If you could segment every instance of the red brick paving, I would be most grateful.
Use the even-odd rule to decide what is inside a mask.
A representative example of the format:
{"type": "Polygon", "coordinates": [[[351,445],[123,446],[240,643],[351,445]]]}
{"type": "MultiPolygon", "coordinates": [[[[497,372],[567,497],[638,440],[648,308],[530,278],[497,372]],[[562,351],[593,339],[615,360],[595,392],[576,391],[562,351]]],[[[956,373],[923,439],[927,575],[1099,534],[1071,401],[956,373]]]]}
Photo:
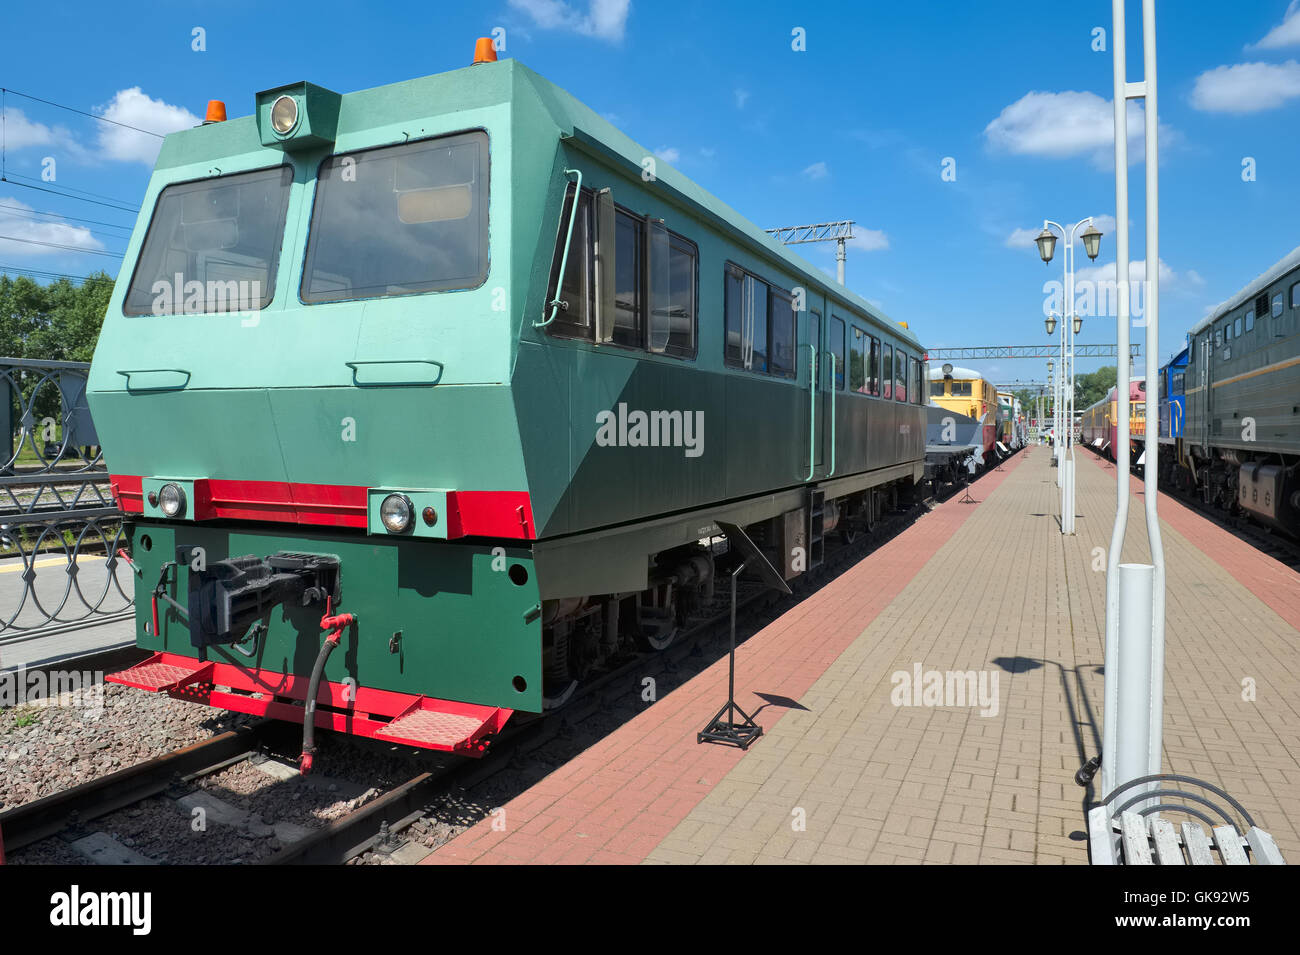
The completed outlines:
{"type": "MultiPolygon", "coordinates": [[[[633,864],[641,862],[743,758],[736,748],[696,743],[695,734],[726,699],[728,661],[724,658],[510,802],[495,816],[489,816],[427,857],[426,864],[489,863],[633,864]]],[[[976,509],[956,495],[750,638],[737,650],[738,704],[752,714],[761,708],[759,723],[769,730],[785,713],[744,687],[797,700],[890,603],[976,509]]],[[[1029,454],[1023,452],[982,478],[970,491],[977,502],[986,499],[1029,454]]]]}

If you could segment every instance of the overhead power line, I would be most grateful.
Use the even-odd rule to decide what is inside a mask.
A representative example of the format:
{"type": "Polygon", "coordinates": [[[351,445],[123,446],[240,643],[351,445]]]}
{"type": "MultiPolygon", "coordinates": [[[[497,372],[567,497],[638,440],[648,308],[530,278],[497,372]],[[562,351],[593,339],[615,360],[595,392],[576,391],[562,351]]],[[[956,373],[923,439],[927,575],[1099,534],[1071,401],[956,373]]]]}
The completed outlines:
{"type": "Polygon", "coordinates": [[[32,185],[17,181],[10,177],[0,175],[0,182],[6,182],[12,185],[57,196],[107,207],[130,213],[139,213],[138,207],[132,207],[117,204],[118,200],[108,201],[101,201],[42,186],[32,185]]]}
{"type": "Polygon", "coordinates": [[[118,258],[122,258],[124,254],[103,250],[87,249],[74,246],[4,235],[0,235],[0,241],[10,241],[80,253],[100,255],[118,258]]]}
{"type": "Polygon", "coordinates": [[[50,212],[26,208],[21,206],[0,202],[0,209],[11,210],[11,214],[18,215],[29,218],[39,216],[62,220],[125,230],[129,233],[135,226],[127,224],[103,222],[96,220],[92,220],[50,212]]]}
{"type": "Polygon", "coordinates": [[[158,138],[164,138],[164,135],[110,119],[99,115],[20,92],[9,88],[0,87],[0,93],[11,94],[58,108],[97,120],[97,121],[128,129],[158,138]]]}

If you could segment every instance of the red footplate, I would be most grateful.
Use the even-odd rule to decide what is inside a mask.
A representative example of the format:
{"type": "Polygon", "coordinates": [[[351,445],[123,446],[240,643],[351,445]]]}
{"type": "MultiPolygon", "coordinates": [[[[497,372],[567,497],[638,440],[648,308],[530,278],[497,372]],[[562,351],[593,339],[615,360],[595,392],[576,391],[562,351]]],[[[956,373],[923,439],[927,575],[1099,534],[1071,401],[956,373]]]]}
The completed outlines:
{"type": "MultiPolygon", "coordinates": [[[[322,682],[317,693],[315,725],[340,732],[429,749],[479,756],[485,752],[492,736],[500,731],[513,713],[513,709],[445,700],[385,690],[322,682]]],[[[201,661],[164,651],[126,670],[104,677],[108,681],[199,702],[228,710],[302,723],[309,679],[235,664],[201,661]]]]}

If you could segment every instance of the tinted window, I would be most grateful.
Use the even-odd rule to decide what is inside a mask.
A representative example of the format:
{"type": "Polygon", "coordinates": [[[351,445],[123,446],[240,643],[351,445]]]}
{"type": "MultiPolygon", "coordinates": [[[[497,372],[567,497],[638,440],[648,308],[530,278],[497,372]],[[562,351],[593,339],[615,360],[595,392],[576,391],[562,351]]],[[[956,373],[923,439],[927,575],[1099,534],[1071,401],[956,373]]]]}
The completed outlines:
{"type": "Polygon", "coordinates": [[[725,359],[727,364],[738,366],[743,365],[744,293],[744,274],[729,267],[725,274],[724,296],[725,300],[725,359]]]}
{"type": "Polygon", "coordinates": [[[871,337],[868,371],[869,388],[872,395],[879,396],[881,392],[881,343],[877,338],[871,337]]]}
{"type": "Polygon", "coordinates": [[[642,287],[642,269],[643,257],[641,220],[619,210],[615,214],[615,241],[614,314],[613,343],[630,347],[640,347],[642,343],[641,319],[643,294],[642,287]]]}
{"type": "Polygon", "coordinates": [[[845,326],[843,320],[833,315],[829,329],[830,340],[829,345],[831,351],[835,357],[835,390],[844,390],[845,378],[845,326]]]}
{"type": "Polygon", "coordinates": [[[851,338],[849,368],[849,387],[852,392],[866,393],[867,389],[865,367],[865,351],[864,344],[867,338],[859,327],[853,326],[851,330],[851,338]]]}
{"type": "Polygon", "coordinates": [[[907,379],[910,357],[900,350],[896,355],[894,381],[894,399],[900,401],[908,401],[907,379]]]}
{"type": "Polygon", "coordinates": [[[893,346],[886,343],[883,347],[883,358],[881,368],[881,377],[883,384],[882,397],[889,399],[892,398],[893,366],[893,346]]]}
{"type": "Polygon", "coordinates": [[[943,381],[931,381],[930,394],[935,397],[944,396],[945,392],[944,383],[943,381]]]}
{"type": "Polygon", "coordinates": [[[746,291],[752,303],[751,322],[753,341],[750,371],[766,372],[768,368],[768,330],[767,326],[768,304],[768,285],[751,277],[747,277],[746,291]]]}
{"type": "Polygon", "coordinates": [[[161,192],[122,308],[127,315],[226,312],[264,308],[272,300],[293,168],[286,165],[264,170],[169,186],[161,192]]]}
{"type": "Polygon", "coordinates": [[[772,289],[770,297],[771,331],[770,356],[772,373],[789,377],[796,377],[794,359],[796,336],[795,315],[791,298],[783,291],[772,289]]]}
{"type": "Polygon", "coordinates": [[[320,167],[301,292],[303,302],[314,303],[477,287],[486,280],[488,265],[488,139],[484,132],[474,132],[329,157],[320,167]]]}
{"type": "MultiPolygon", "coordinates": [[[[695,357],[696,297],[696,269],[697,257],[695,245],[673,234],[670,238],[670,258],[668,271],[669,295],[667,322],[669,329],[664,353],[680,357],[695,357]]],[[[662,307],[656,302],[656,314],[662,307]]]]}

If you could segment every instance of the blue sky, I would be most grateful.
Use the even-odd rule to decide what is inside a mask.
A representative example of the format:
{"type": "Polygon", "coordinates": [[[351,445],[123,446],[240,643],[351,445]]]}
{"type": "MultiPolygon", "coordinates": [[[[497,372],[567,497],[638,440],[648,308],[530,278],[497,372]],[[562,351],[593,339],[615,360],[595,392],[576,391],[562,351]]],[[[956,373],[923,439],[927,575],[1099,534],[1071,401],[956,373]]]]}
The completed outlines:
{"type": "MultiPolygon", "coordinates": [[[[1066,223],[1097,215],[1105,234],[1096,267],[1078,254],[1081,280],[1114,278],[1111,11],[1108,1],[842,3],[537,0],[373,4],[323,1],[304,7],[227,0],[217,3],[9,5],[0,42],[0,86],[160,133],[194,124],[210,98],[224,99],[232,116],[250,113],[255,92],[304,78],[343,93],[458,67],[470,60],[475,37],[504,29],[506,52],[572,92],[658,155],[763,227],[852,218],[859,234],[848,256],[848,285],[934,345],[1043,343],[1044,282],[1061,279],[1061,255],[1044,267],[1030,241],[1045,217],[1066,223]],[[806,50],[793,50],[796,28],[803,31],[806,50]]],[[[1297,245],[1300,177],[1295,176],[1300,77],[1300,4],[1295,0],[1158,0],[1161,145],[1161,359],[1176,350],[1189,326],[1297,245]]],[[[0,265],[76,275],[117,268],[124,237],[143,192],[159,140],[9,93],[5,103],[5,170],[10,182],[0,182],[0,234],[30,241],[0,241],[0,265]],[[100,205],[26,188],[30,184],[111,204],[100,205]],[[54,159],[55,181],[41,179],[49,157],[54,159]]],[[[1131,259],[1144,256],[1141,120],[1130,105],[1131,259]]],[[[1044,379],[1044,360],[982,362],[997,381],[1044,379]]],[[[1142,79],[1140,3],[1129,0],[1129,80],[1142,79]]],[[[1089,317],[1079,342],[1114,342],[1114,317],[1089,317]]],[[[833,272],[833,245],[803,247],[811,262],[833,272]]],[[[1080,359],[1081,373],[1104,362],[1080,359]]]]}

